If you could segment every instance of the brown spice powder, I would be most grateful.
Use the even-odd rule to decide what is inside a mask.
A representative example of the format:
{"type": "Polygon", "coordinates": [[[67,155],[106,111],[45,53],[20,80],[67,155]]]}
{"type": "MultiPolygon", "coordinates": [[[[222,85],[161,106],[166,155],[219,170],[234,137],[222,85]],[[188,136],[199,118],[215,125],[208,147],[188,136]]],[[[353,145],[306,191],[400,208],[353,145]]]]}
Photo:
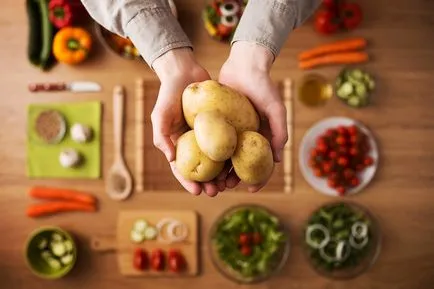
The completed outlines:
{"type": "Polygon", "coordinates": [[[63,123],[62,116],[56,111],[52,110],[48,110],[40,113],[36,120],[35,125],[35,129],[38,135],[44,140],[48,142],[52,142],[58,137],[61,132],[62,128],[62,121],[63,123]]]}

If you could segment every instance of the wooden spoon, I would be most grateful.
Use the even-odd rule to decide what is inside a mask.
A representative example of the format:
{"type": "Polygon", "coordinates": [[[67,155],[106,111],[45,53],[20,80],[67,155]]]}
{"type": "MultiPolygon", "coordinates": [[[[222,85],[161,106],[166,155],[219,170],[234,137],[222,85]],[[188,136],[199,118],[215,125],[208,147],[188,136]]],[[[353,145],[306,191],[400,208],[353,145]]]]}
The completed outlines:
{"type": "Polygon", "coordinates": [[[124,161],[122,145],[123,141],[123,130],[124,108],[124,90],[122,86],[116,86],[113,91],[113,106],[114,128],[114,162],[109,172],[107,190],[108,195],[113,199],[118,201],[123,200],[129,197],[132,191],[132,177],[124,161]]]}

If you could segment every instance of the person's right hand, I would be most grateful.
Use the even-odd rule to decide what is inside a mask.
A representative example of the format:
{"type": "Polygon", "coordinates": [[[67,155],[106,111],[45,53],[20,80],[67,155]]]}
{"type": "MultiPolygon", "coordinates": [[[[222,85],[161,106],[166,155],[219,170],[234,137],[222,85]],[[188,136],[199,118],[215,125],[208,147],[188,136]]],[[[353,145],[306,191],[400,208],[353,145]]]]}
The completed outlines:
{"type": "Polygon", "coordinates": [[[161,82],[159,93],[157,100],[151,115],[151,119],[153,128],[153,137],[154,145],[163,152],[170,164],[173,174],[186,190],[195,195],[199,195],[202,190],[202,186],[208,196],[215,196],[220,191],[225,190],[225,172],[218,177],[219,182],[210,182],[201,184],[197,182],[189,181],[183,178],[176,169],[175,164],[175,142],[181,135],[189,129],[184,119],[182,108],[182,94],[184,90],[189,84],[210,79],[209,75],[195,60],[192,51],[188,48],[182,48],[169,51],[154,61],[153,67],[161,82]]]}

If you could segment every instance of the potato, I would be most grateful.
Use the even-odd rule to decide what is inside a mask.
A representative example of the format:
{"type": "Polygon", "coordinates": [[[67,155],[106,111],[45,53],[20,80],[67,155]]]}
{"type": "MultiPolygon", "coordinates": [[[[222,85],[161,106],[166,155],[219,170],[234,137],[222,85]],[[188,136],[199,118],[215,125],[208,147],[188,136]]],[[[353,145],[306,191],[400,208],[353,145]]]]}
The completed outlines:
{"type": "Polygon", "coordinates": [[[257,132],[246,131],[239,134],[238,139],[237,147],[234,154],[231,159],[235,172],[242,181],[250,185],[256,185],[265,182],[271,175],[274,168],[274,164],[272,152],[270,144],[266,138],[257,132]]]}
{"type": "Polygon", "coordinates": [[[222,170],[224,166],[224,162],[216,162],[208,158],[200,149],[196,141],[195,135],[193,130],[190,130],[182,135],[178,140],[176,146],[176,157],[175,164],[178,171],[185,179],[200,182],[206,182],[215,178],[222,170]]]}
{"type": "Polygon", "coordinates": [[[200,149],[206,156],[215,161],[224,161],[230,158],[233,154],[235,150],[237,142],[237,134],[235,128],[231,125],[226,120],[221,114],[215,111],[206,111],[198,114],[195,119],[194,124],[195,129],[194,130],[197,143],[200,149]]]}
{"type": "Polygon", "coordinates": [[[194,129],[194,122],[195,118],[200,112],[209,111],[218,111],[225,117],[227,121],[234,126],[237,132],[240,132],[248,130],[253,131],[257,131],[259,127],[259,118],[253,106],[246,96],[243,95],[231,88],[221,84],[213,80],[206,80],[208,81],[199,82],[190,84],[184,91],[182,97],[182,105],[185,119],[190,128],[194,129]]]}

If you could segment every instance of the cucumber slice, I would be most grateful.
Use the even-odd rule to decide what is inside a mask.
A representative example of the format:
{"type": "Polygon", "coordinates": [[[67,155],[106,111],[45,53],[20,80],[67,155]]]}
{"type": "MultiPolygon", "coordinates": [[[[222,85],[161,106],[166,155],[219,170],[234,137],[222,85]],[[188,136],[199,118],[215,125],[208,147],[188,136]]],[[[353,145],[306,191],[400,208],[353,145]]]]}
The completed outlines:
{"type": "Polygon", "coordinates": [[[67,265],[72,263],[73,259],[73,255],[72,254],[68,254],[62,257],[61,258],[60,260],[62,264],[67,265]]]}
{"type": "Polygon", "coordinates": [[[64,244],[66,251],[70,252],[73,251],[74,247],[72,242],[71,240],[67,240],[62,244],[64,244]]]}
{"type": "Polygon", "coordinates": [[[53,258],[53,256],[51,252],[47,250],[46,251],[42,251],[41,255],[42,259],[47,260],[51,258],[53,258]]]}
{"type": "Polygon", "coordinates": [[[351,75],[351,77],[357,80],[363,80],[364,74],[361,70],[357,69],[353,69],[355,70],[352,70],[351,75]]]}
{"type": "Polygon", "coordinates": [[[354,91],[352,83],[346,82],[344,83],[343,83],[341,87],[338,89],[337,94],[338,96],[342,98],[347,99],[349,95],[354,91]]]}
{"type": "Polygon", "coordinates": [[[348,104],[353,107],[359,107],[360,105],[360,98],[356,96],[352,95],[354,96],[351,96],[348,100],[348,104]]]}
{"type": "Polygon", "coordinates": [[[41,250],[45,250],[48,246],[48,240],[44,238],[40,240],[38,244],[38,248],[41,250]]]}
{"type": "Polygon", "coordinates": [[[369,90],[373,90],[375,87],[375,83],[373,79],[369,79],[371,80],[367,81],[367,85],[369,89],[369,90]]]}
{"type": "Polygon", "coordinates": [[[148,224],[145,220],[141,219],[135,222],[133,226],[133,230],[135,230],[135,231],[143,233],[148,226],[148,224]]]}
{"type": "Polygon", "coordinates": [[[58,260],[54,258],[50,258],[46,260],[48,261],[47,262],[50,267],[55,270],[57,270],[61,268],[62,266],[61,262],[58,260]]]}
{"type": "Polygon", "coordinates": [[[51,245],[51,250],[54,255],[58,257],[64,256],[66,252],[66,248],[64,244],[65,243],[60,242],[52,242],[51,245]]]}
{"type": "Polygon", "coordinates": [[[154,227],[147,227],[144,233],[144,236],[146,240],[153,240],[157,237],[158,233],[158,230],[154,227]]]}
{"type": "Polygon", "coordinates": [[[145,240],[145,236],[144,232],[139,232],[135,230],[132,230],[130,234],[130,238],[133,243],[140,243],[144,241],[145,240]]]}
{"type": "Polygon", "coordinates": [[[63,236],[61,234],[57,233],[53,233],[52,235],[52,239],[53,241],[57,241],[59,242],[63,241],[63,236]]]}
{"type": "Polygon", "coordinates": [[[367,87],[364,85],[359,85],[355,86],[355,93],[360,97],[365,97],[367,94],[367,87]]]}

